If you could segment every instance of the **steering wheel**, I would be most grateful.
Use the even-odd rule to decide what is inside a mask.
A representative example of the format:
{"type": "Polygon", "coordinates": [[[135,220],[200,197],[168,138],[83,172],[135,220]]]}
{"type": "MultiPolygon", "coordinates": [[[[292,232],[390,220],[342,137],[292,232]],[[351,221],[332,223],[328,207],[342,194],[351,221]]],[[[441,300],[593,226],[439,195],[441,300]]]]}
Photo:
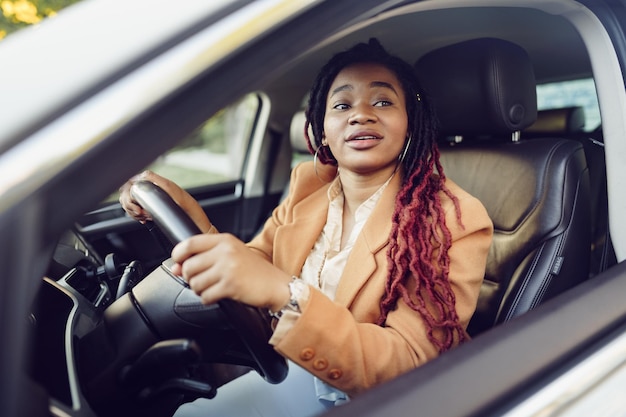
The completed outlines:
{"type": "MultiPolygon", "coordinates": [[[[238,335],[258,366],[256,369],[265,380],[274,384],[284,380],[289,370],[285,358],[278,354],[268,342],[272,333],[268,312],[230,299],[223,299],[217,303],[231,326],[238,335]]],[[[173,200],[167,193],[154,183],[147,181],[138,181],[132,185],[130,192],[134,199],[151,214],[155,224],[174,245],[189,237],[202,233],[187,214],[173,200]]],[[[175,280],[181,285],[186,285],[183,280],[175,280]]]]}

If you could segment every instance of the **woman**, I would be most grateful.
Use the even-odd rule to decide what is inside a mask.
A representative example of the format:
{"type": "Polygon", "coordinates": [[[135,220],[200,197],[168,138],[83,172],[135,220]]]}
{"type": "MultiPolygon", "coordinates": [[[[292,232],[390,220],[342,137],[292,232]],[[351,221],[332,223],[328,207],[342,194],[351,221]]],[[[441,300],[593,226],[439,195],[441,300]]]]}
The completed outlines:
{"type": "MultiPolygon", "coordinates": [[[[301,164],[293,170],[289,196],[277,207],[259,235],[246,245],[231,235],[218,233],[193,198],[174,184],[148,171],[139,177],[159,184],[184,208],[205,233],[186,240],[173,248],[174,272],[183,276],[206,304],[225,297],[270,310],[278,319],[270,344],[291,362],[290,377],[280,386],[265,386],[279,391],[296,383],[314,388],[289,389],[294,395],[319,398],[321,406],[287,409],[284,415],[310,415],[324,410],[324,402],[340,403],[375,385],[407,372],[468,339],[465,329],[475,309],[492,234],[492,225],[482,204],[444,176],[437,149],[434,114],[409,65],[386,52],[375,39],[336,55],[323,67],[312,88],[306,114],[313,136],[309,141],[314,161],[301,164]]],[[[131,200],[128,190],[132,180],[123,187],[120,200],[125,210],[142,222],[150,216],[131,200]]],[[[292,394],[279,394],[280,408],[292,394]]]]}

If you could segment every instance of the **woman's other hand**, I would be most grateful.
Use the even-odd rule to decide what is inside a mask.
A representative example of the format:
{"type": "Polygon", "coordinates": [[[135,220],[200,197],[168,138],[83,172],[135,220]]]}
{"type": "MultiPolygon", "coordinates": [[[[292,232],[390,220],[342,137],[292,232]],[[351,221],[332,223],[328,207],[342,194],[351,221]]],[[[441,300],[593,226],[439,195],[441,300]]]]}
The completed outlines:
{"type": "Polygon", "coordinates": [[[203,233],[207,232],[212,229],[212,225],[201,207],[193,197],[186,191],[172,181],[149,170],[146,170],[130,179],[119,188],[119,201],[123,209],[129,216],[143,224],[147,221],[152,221],[152,217],[150,213],[140,206],[130,193],[130,189],[133,184],[138,181],[149,181],[155,184],[165,191],[187,214],[193,220],[203,233]]]}
{"type": "Polygon", "coordinates": [[[129,216],[143,224],[147,221],[151,221],[152,219],[151,214],[144,210],[132,196],[130,190],[133,184],[142,180],[146,180],[157,183],[153,179],[160,176],[150,171],[145,171],[137,175],[136,175],[131,178],[119,188],[119,201],[123,209],[129,216]]]}

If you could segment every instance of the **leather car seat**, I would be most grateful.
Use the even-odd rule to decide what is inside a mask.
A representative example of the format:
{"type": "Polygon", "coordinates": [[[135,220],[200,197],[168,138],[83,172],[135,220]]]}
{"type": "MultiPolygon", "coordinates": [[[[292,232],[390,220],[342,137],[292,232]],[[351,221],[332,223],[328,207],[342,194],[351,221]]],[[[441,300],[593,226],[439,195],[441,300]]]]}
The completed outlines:
{"type": "Polygon", "coordinates": [[[455,141],[441,141],[441,158],[445,175],[483,202],[494,224],[494,235],[476,312],[467,331],[475,335],[526,312],[588,278],[590,251],[590,204],[589,175],[583,147],[578,141],[551,136],[526,140],[520,137],[520,132],[535,122],[537,112],[535,79],[532,64],[525,50],[515,44],[500,39],[482,38],[444,47],[428,53],[417,61],[415,68],[427,95],[432,100],[440,120],[440,129],[443,137],[456,137],[455,141]]]}
{"type": "Polygon", "coordinates": [[[608,225],[608,209],[606,167],[604,145],[598,132],[588,132],[584,130],[585,120],[584,108],[580,106],[569,106],[571,107],[557,108],[538,111],[537,121],[522,132],[523,137],[535,137],[558,136],[570,138],[579,141],[583,146],[589,170],[591,199],[592,239],[589,277],[593,277],[617,262],[611,242],[608,225]]]}

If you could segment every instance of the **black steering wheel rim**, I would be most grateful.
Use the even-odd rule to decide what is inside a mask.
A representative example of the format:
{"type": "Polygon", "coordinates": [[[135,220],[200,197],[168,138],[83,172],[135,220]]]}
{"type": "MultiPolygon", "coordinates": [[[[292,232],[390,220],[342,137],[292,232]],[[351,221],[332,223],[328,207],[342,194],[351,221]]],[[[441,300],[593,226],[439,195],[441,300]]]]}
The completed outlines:
{"type": "MultiPolygon", "coordinates": [[[[256,370],[267,381],[275,384],[284,380],[288,371],[287,362],[268,342],[272,332],[269,316],[267,311],[229,299],[223,299],[217,303],[233,328],[239,336],[258,366],[256,370]]],[[[154,223],[163,233],[173,245],[201,232],[197,226],[174,200],[156,184],[148,181],[137,181],[132,186],[130,191],[133,198],[146,210],[151,214],[154,223]]]]}

